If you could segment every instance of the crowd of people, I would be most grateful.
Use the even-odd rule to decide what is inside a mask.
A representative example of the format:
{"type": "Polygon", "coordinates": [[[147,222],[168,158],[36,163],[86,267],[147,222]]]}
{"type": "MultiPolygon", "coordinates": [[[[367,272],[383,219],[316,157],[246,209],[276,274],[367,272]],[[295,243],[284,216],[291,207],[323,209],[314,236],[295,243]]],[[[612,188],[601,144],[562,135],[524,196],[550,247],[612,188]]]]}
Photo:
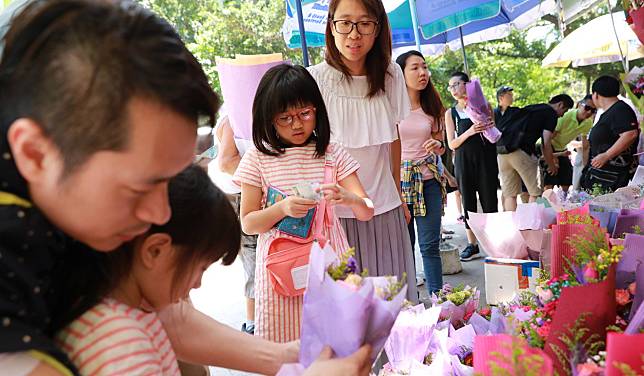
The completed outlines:
{"type": "MultiPolygon", "coordinates": [[[[552,185],[568,190],[577,175],[582,188],[616,189],[626,184],[633,172],[639,128],[636,113],[618,97],[620,81],[608,76],[598,78],[578,105],[566,94],[555,95],[548,103],[512,108],[513,87],[503,86],[497,92],[498,105],[488,122],[475,122],[466,114],[468,74],[455,71],[447,87],[456,104],[445,109],[421,53],[412,50],[392,61],[391,34],[382,0],[331,0],[324,62],[309,68],[284,64],[271,68],[261,79],[252,106],[252,140],[237,138],[227,116],[222,116],[215,130],[220,153],[207,169],[194,165],[196,124],[204,118],[213,126],[221,103],[198,62],[168,23],[140,6],[123,1],[33,0],[11,20],[0,62],[0,305],[0,369],[14,375],[127,374],[180,375],[180,361],[274,375],[283,363],[297,362],[303,298],[301,289],[288,294],[276,288],[267,271],[267,258],[280,239],[294,239],[276,225],[291,217],[311,235],[324,239],[339,256],[353,246],[358,267],[372,275],[393,275],[405,279],[408,301],[419,302],[413,251],[417,240],[421,252],[427,291],[432,293],[443,287],[440,248],[443,211],[449,191],[460,193],[469,245],[460,253],[463,261],[480,255],[475,234],[468,228],[468,212],[497,212],[499,176],[504,210],[514,210],[523,185],[532,202],[552,185]],[[203,272],[215,261],[230,264],[239,256],[246,272],[247,317],[241,332],[221,324],[196,310],[187,299],[190,290],[199,287],[203,272]],[[320,199],[298,195],[294,186],[313,181],[320,199]],[[503,132],[496,144],[481,135],[492,126],[503,132]],[[571,148],[581,157],[581,163],[571,164],[571,148]]],[[[371,367],[367,344],[351,356],[335,359],[327,348],[306,371],[306,375],[366,375],[371,367]]]]}

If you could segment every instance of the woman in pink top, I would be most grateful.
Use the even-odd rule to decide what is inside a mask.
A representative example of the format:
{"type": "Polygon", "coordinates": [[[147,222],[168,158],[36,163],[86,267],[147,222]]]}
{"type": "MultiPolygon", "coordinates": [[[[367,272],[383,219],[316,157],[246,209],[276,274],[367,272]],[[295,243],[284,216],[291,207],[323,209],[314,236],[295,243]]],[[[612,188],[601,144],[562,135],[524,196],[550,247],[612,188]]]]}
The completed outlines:
{"type": "Polygon", "coordinates": [[[431,81],[429,72],[423,55],[416,51],[409,51],[399,56],[396,61],[403,71],[411,105],[411,113],[399,125],[399,130],[402,149],[401,178],[402,196],[409,208],[412,218],[408,226],[412,247],[415,242],[414,221],[418,228],[418,237],[423,263],[426,285],[430,294],[441,289],[443,283],[441,261],[439,248],[441,233],[441,220],[446,194],[443,177],[443,167],[440,156],[446,151],[443,139],[443,114],[445,110],[431,81]]]}

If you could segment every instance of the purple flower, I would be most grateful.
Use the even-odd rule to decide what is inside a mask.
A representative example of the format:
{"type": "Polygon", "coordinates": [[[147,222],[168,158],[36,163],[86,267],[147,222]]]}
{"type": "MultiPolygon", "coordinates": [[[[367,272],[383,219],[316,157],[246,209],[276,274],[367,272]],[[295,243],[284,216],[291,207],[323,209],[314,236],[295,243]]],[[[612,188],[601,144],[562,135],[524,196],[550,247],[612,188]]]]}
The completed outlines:
{"type": "Polygon", "coordinates": [[[353,274],[357,273],[357,263],[354,257],[352,256],[348,258],[347,262],[346,273],[349,274],[353,274]]]}

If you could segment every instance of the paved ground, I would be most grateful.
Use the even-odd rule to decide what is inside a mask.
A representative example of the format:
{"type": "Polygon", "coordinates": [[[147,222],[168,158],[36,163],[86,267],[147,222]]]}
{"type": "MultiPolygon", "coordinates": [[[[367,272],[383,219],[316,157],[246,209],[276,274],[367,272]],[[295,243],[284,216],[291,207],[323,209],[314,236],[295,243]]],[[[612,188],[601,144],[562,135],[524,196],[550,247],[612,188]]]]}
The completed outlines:
{"type": "MultiPolygon", "coordinates": [[[[240,328],[245,318],[245,301],[243,295],[243,271],[241,262],[237,261],[232,265],[224,267],[219,264],[214,265],[205,272],[201,288],[193,291],[191,297],[196,307],[205,313],[221,322],[236,328],[240,328]]],[[[474,286],[478,286],[481,291],[481,303],[484,304],[485,300],[483,265],[483,257],[463,264],[463,271],[457,274],[444,276],[444,281],[454,285],[462,283],[474,286]]],[[[455,220],[458,216],[453,196],[450,195],[448,205],[444,219],[444,226],[448,229],[455,231],[453,239],[448,241],[461,249],[467,244],[464,227],[455,220]]],[[[215,368],[211,368],[211,374],[218,376],[246,376],[252,374],[215,368]]],[[[420,287],[422,300],[427,300],[427,293],[425,287],[420,287]]],[[[422,265],[418,249],[416,249],[417,265],[422,265]]]]}

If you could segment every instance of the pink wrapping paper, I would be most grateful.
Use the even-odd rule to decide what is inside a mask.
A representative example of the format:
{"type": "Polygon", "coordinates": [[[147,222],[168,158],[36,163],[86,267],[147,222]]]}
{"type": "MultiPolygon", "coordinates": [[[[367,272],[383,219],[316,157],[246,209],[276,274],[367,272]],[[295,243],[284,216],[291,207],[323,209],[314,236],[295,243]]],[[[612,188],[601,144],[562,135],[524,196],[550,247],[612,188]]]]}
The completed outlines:
{"type": "Polygon", "coordinates": [[[500,258],[526,259],[528,254],[526,244],[514,221],[513,212],[485,213],[476,213],[468,212],[468,223],[476,236],[480,245],[488,256],[500,258]]]}
{"type": "Polygon", "coordinates": [[[584,324],[589,330],[588,336],[597,334],[604,339],[606,335],[606,327],[615,323],[616,313],[615,286],[615,272],[613,267],[604,281],[580,286],[564,287],[555,311],[548,336],[545,343],[544,351],[551,357],[555,369],[559,374],[563,374],[564,366],[559,360],[552,349],[554,345],[567,353],[567,346],[561,342],[560,337],[564,334],[569,334],[568,329],[572,327],[582,313],[588,313],[584,324]]]}
{"type": "MultiPolygon", "coordinates": [[[[577,208],[569,210],[561,211],[557,213],[556,224],[560,224],[565,221],[568,216],[573,216],[578,215],[582,216],[586,215],[590,215],[589,203],[586,203],[586,204],[577,208]]],[[[597,225],[599,225],[599,221],[598,220],[597,225]]]]}
{"type": "Polygon", "coordinates": [[[612,332],[607,334],[606,353],[606,365],[605,376],[622,376],[623,374],[619,369],[614,366],[616,362],[628,364],[636,374],[644,374],[644,362],[642,357],[644,353],[644,334],[634,334],[632,335],[612,332]]]}
{"type": "Polygon", "coordinates": [[[517,206],[517,209],[514,213],[514,217],[518,230],[542,230],[547,228],[551,225],[556,223],[557,213],[551,208],[547,208],[543,205],[536,203],[530,203],[526,204],[521,204],[517,206]]]}
{"type": "Polygon", "coordinates": [[[474,79],[466,84],[467,105],[466,103],[465,111],[474,123],[489,124],[491,125],[481,134],[491,143],[495,143],[501,138],[501,132],[494,126],[491,108],[484,96],[478,79],[474,79]]]}
{"type": "Polygon", "coordinates": [[[508,364],[503,364],[498,355],[504,358],[512,358],[512,340],[519,341],[521,346],[525,352],[521,357],[536,355],[540,356],[544,361],[539,373],[544,376],[553,376],[553,363],[551,358],[540,349],[530,348],[525,340],[518,337],[514,337],[506,334],[500,334],[489,336],[476,336],[474,343],[474,369],[476,373],[485,376],[495,376],[490,365],[491,362],[496,362],[496,364],[512,372],[512,366],[508,364]]]}
{"type": "Polygon", "coordinates": [[[582,224],[567,224],[563,225],[552,225],[552,237],[550,265],[550,272],[552,277],[556,277],[564,274],[569,265],[568,264],[567,260],[573,261],[576,251],[573,247],[568,244],[568,240],[577,235],[584,235],[588,229],[592,227],[592,225],[582,224]]]}

